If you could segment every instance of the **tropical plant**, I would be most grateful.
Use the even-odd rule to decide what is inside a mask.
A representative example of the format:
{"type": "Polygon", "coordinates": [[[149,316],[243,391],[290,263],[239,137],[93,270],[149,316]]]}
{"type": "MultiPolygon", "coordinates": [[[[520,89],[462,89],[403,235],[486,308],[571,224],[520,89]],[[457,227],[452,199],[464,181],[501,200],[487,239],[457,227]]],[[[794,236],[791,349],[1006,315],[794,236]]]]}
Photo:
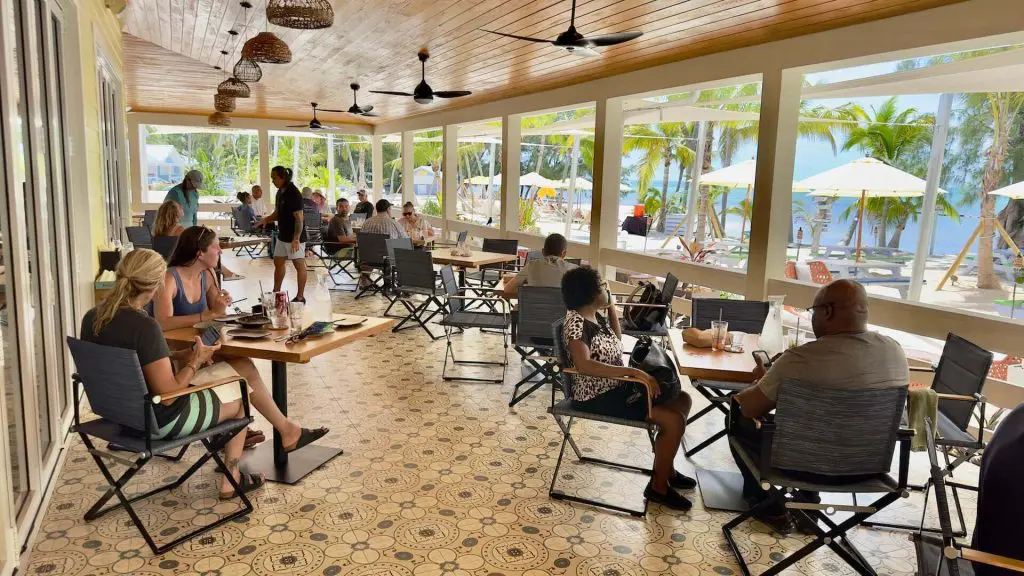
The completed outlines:
{"type": "Polygon", "coordinates": [[[519,198],[519,209],[518,213],[519,219],[519,230],[528,233],[539,233],[539,227],[537,226],[538,216],[536,209],[536,203],[519,198]]]}
{"type": "Polygon", "coordinates": [[[433,198],[427,200],[420,210],[421,213],[430,216],[441,217],[441,207],[438,201],[433,198]]]}
{"type": "MultiPolygon", "coordinates": [[[[810,254],[812,257],[816,255],[820,246],[821,233],[823,233],[826,221],[819,212],[819,209],[811,204],[806,198],[802,201],[794,199],[792,205],[794,220],[798,222],[802,221],[810,229],[811,237],[811,241],[810,254]]],[[[826,201],[830,204],[834,201],[830,199],[826,201]]]]}
{"type": "Polygon", "coordinates": [[[632,169],[638,178],[638,190],[643,191],[644,200],[637,199],[644,203],[646,208],[651,196],[649,188],[659,168],[661,169],[661,188],[656,211],[647,212],[655,215],[654,224],[659,231],[664,231],[666,211],[661,209],[669,204],[669,183],[671,167],[675,162],[680,175],[680,180],[684,168],[694,161],[694,152],[687,144],[693,133],[693,123],[673,122],[665,122],[651,125],[631,125],[627,127],[623,143],[624,154],[639,153],[640,157],[632,169]]]}

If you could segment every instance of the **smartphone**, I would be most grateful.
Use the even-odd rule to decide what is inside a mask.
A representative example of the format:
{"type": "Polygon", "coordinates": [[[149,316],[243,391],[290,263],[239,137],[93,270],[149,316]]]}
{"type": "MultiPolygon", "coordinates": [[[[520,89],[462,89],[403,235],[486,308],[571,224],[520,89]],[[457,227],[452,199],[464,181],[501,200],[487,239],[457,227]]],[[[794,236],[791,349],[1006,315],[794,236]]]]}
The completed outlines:
{"type": "Polygon", "coordinates": [[[766,369],[771,366],[771,359],[766,351],[762,350],[756,350],[751,353],[755,359],[755,360],[759,360],[761,365],[766,369]]]}
{"type": "Polygon", "coordinates": [[[214,346],[221,337],[220,328],[216,326],[211,326],[202,333],[201,338],[202,343],[206,346],[214,346]]]}

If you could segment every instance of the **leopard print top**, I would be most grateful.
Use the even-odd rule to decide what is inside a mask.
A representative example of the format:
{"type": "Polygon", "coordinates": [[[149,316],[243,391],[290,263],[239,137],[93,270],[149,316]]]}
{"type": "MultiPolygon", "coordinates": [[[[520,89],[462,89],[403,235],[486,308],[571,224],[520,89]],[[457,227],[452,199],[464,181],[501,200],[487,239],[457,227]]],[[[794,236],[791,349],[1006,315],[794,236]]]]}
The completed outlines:
{"type": "MultiPolygon", "coordinates": [[[[570,310],[566,315],[563,330],[563,339],[567,351],[571,340],[580,340],[589,347],[591,359],[607,364],[623,366],[623,353],[621,341],[611,329],[606,319],[602,315],[597,315],[597,324],[587,320],[576,311],[570,310]]],[[[612,379],[580,374],[573,374],[571,395],[573,400],[584,401],[594,398],[618,386],[620,382],[612,379]]],[[[569,366],[575,366],[569,353],[569,366]]]]}

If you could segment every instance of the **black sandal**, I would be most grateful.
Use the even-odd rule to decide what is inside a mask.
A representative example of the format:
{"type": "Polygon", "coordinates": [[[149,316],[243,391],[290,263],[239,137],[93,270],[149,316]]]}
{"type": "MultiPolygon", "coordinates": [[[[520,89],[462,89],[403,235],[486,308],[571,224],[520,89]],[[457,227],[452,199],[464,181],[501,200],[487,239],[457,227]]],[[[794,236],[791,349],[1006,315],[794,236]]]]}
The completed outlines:
{"type": "Polygon", "coordinates": [[[290,453],[302,448],[312,443],[326,435],[330,430],[324,426],[316,429],[310,429],[302,428],[299,439],[296,441],[295,445],[289,448],[285,448],[285,453],[290,453]]]}
{"type": "Polygon", "coordinates": [[[251,428],[247,428],[244,445],[244,449],[248,449],[252,448],[266,440],[264,433],[260,430],[251,428]]]}
{"type": "MultiPolygon", "coordinates": [[[[266,481],[265,477],[260,474],[255,474],[249,473],[242,471],[238,483],[241,493],[247,494],[263,486],[266,481]]],[[[225,493],[223,492],[219,493],[219,500],[228,500],[235,497],[237,491],[233,491],[225,493]]]]}

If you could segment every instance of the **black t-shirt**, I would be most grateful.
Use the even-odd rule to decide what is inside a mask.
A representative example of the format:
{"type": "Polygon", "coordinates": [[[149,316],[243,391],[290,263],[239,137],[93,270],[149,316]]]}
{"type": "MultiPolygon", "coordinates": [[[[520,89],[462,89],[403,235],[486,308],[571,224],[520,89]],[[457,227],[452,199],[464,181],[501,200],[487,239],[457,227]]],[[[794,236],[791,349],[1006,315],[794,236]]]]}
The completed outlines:
{"type": "MultiPolygon", "coordinates": [[[[1024,560],[1024,525],[1020,522],[1024,513],[1024,492],[1021,488],[1021,479],[1024,474],[1024,406],[1018,406],[1001,421],[985,451],[982,461],[977,502],[977,514],[973,542],[975,548],[981,551],[1024,560]]],[[[1014,574],[1010,571],[977,563],[974,567],[976,576],[998,576],[1014,574]]]]}
{"type": "Polygon", "coordinates": [[[82,340],[98,344],[133,350],[137,353],[140,366],[144,366],[171,355],[160,326],[157,321],[143,312],[125,306],[118,310],[112,320],[96,335],[93,330],[96,313],[96,308],[89,310],[83,318],[80,332],[82,340]]]}
{"type": "Polygon", "coordinates": [[[352,213],[359,214],[366,214],[367,218],[372,217],[375,211],[374,206],[371,202],[367,201],[363,201],[357,203],[352,213]]]}
{"type": "MultiPolygon", "coordinates": [[[[303,210],[303,199],[299,190],[293,183],[288,182],[283,189],[278,190],[275,201],[275,209],[277,213],[279,232],[278,239],[285,242],[291,242],[294,236],[297,222],[294,213],[303,210]]],[[[299,242],[306,242],[305,230],[301,229],[299,238],[299,242]]]]}

